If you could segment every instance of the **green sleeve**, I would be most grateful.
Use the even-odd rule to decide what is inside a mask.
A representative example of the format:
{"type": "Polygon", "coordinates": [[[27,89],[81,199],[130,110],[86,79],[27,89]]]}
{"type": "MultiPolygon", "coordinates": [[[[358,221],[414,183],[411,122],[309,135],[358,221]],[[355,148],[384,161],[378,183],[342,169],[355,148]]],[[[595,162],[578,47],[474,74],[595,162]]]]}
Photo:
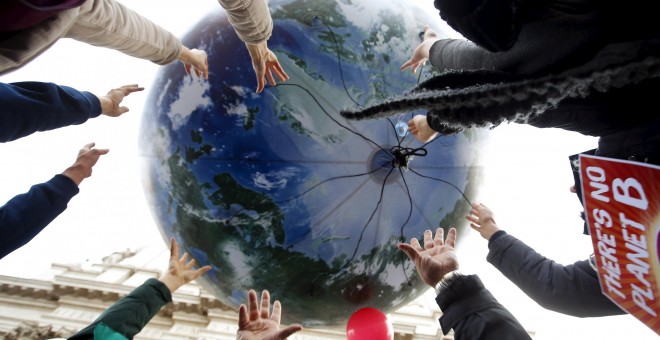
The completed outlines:
{"type": "MultiPolygon", "coordinates": [[[[103,313],[91,324],[69,338],[71,340],[94,339],[95,330],[100,327],[103,328],[107,327],[128,339],[132,339],[159,311],[163,306],[172,301],[170,290],[163,283],[156,279],[151,278],[111,306],[103,313]]],[[[103,330],[107,333],[107,329],[103,330]]]]}

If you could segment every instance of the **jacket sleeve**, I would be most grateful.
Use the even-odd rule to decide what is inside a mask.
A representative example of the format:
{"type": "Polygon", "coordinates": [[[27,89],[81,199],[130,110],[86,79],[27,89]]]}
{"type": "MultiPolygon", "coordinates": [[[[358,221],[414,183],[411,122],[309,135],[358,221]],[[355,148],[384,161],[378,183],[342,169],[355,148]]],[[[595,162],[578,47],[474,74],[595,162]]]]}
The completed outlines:
{"type": "Polygon", "coordinates": [[[165,65],[178,60],[183,50],[183,46],[179,38],[146,18],[113,0],[89,0],[80,7],[80,12],[75,22],[66,35],[67,37],[96,46],[109,48],[137,58],[148,60],[160,65],[165,65]]]}
{"type": "Polygon", "coordinates": [[[485,287],[477,275],[455,275],[442,282],[439,294],[435,299],[443,313],[440,322],[443,333],[447,334],[450,329],[454,329],[454,338],[459,339],[480,340],[494,339],[503,340],[532,339],[515,317],[495,299],[485,287]]]}
{"type": "Polygon", "coordinates": [[[101,107],[99,99],[92,93],[81,91],[65,86],[59,86],[53,83],[31,82],[19,82],[10,84],[0,83],[0,142],[8,142],[31,134],[38,131],[46,131],[70,125],[80,124],[101,114],[101,107]]]}
{"type": "Polygon", "coordinates": [[[434,5],[439,11],[441,18],[447,22],[452,28],[480,46],[492,52],[507,50],[513,45],[519,32],[518,5],[516,0],[467,0],[463,1],[447,0],[435,0],[434,5]]]}
{"type": "Polygon", "coordinates": [[[167,287],[159,280],[151,278],[111,306],[104,312],[91,324],[70,337],[71,340],[94,339],[94,334],[102,328],[110,328],[110,330],[120,334],[129,339],[131,339],[144,328],[144,327],[160,310],[165,305],[172,301],[171,293],[167,287]]]}
{"type": "Polygon", "coordinates": [[[48,182],[32,186],[28,192],[17,196],[13,198],[0,208],[0,259],[29,242],[33,238],[61,213],[65,210],[70,199],[79,192],[78,187],[67,176],[57,175],[48,182]]]}
{"type": "Polygon", "coordinates": [[[519,240],[503,231],[498,231],[489,242],[489,253],[486,259],[526,294],[544,308],[565,314],[578,317],[592,317],[627,314],[602,293],[596,272],[586,260],[576,262],[571,265],[561,265],[541,255],[519,240]]]}
{"type": "Polygon", "coordinates": [[[260,43],[269,39],[272,33],[273,24],[269,9],[266,0],[217,0],[225,10],[228,16],[229,21],[239,37],[243,42],[253,44],[260,43]]]}

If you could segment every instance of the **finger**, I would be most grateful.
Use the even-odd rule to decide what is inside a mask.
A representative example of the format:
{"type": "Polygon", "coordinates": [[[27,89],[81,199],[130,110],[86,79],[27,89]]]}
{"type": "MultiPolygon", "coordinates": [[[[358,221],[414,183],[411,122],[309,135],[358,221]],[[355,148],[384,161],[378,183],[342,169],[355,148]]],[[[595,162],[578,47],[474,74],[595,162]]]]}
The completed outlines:
{"type": "Polygon", "coordinates": [[[185,266],[186,269],[190,269],[192,268],[196,265],[196,261],[197,260],[193,259],[192,260],[188,262],[185,266]]]}
{"type": "Polygon", "coordinates": [[[267,69],[266,72],[266,76],[268,80],[268,82],[272,85],[270,86],[275,86],[276,84],[275,80],[272,73],[270,69],[267,69]]]}
{"type": "Polygon", "coordinates": [[[186,63],[184,63],[184,68],[187,75],[190,75],[191,73],[191,65],[186,63]]]}
{"type": "Polygon", "coordinates": [[[95,146],[95,142],[92,142],[87,144],[80,150],[86,150],[84,151],[90,150],[95,146]]]}
{"type": "Polygon", "coordinates": [[[123,92],[125,96],[126,96],[132,93],[142,91],[146,88],[136,85],[128,87],[124,88],[123,87],[123,92]]]}
{"type": "Polygon", "coordinates": [[[279,337],[278,335],[277,339],[284,339],[299,331],[303,329],[304,328],[300,325],[296,324],[297,325],[292,325],[287,327],[279,332],[279,337]]]}
{"type": "Polygon", "coordinates": [[[268,291],[263,289],[261,297],[261,306],[260,315],[262,319],[268,319],[269,317],[270,301],[270,296],[268,291]]]}
{"type": "Polygon", "coordinates": [[[249,317],[250,321],[254,321],[258,320],[259,316],[259,310],[257,302],[257,296],[256,291],[252,290],[250,290],[248,294],[249,302],[249,317]]]}
{"type": "Polygon", "coordinates": [[[419,242],[416,238],[412,238],[410,242],[410,244],[416,251],[420,251],[420,252],[424,250],[420,243],[419,242]]]}
{"type": "Polygon", "coordinates": [[[475,230],[475,231],[480,232],[481,228],[481,226],[477,224],[473,223],[470,223],[470,227],[475,230]]]}
{"type": "Polygon", "coordinates": [[[129,111],[129,108],[125,106],[122,106],[118,108],[118,115],[121,115],[129,111]]]}
{"type": "Polygon", "coordinates": [[[438,228],[437,227],[436,232],[434,239],[434,244],[437,246],[442,246],[444,242],[444,232],[443,228],[438,228]]]}
{"type": "Polygon", "coordinates": [[[187,259],[188,261],[189,255],[187,252],[184,252],[184,253],[179,260],[181,262],[186,263],[187,259]]]}
{"type": "Polygon", "coordinates": [[[201,76],[201,72],[198,68],[194,68],[195,73],[197,77],[200,77],[201,76]]]}
{"type": "Polygon", "coordinates": [[[241,304],[239,308],[239,319],[238,326],[239,324],[239,329],[244,329],[249,323],[247,308],[245,304],[241,304]]]}
{"type": "Polygon", "coordinates": [[[432,234],[431,230],[425,230],[424,233],[424,248],[426,249],[430,249],[434,247],[434,243],[433,241],[432,234]]]}
{"type": "Polygon", "coordinates": [[[413,63],[412,59],[410,59],[404,63],[401,67],[400,70],[403,71],[407,68],[411,66],[413,63]]]}
{"type": "Polygon", "coordinates": [[[276,300],[273,304],[273,311],[270,318],[272,318],[270,319],[278,324],[279,324],[281,319],[281,304],[279,300],[276,300]]]}
{"type": "Polygon", "coordinates": [[[455,247],[456,238],[457,236],[457,232],[456,228],[452,228],[454,227],[450,228],[446,239],[445,241],[446,245],[447,245],[453,248],[455,247]]]}
{"type": "Polygon", "coordinates": [[[194,278],[197,278],[201,276],[212,269],[213,268],[209,265],[207,265],[198,269],[194,272],[194,278]]]}
{"type": "Polygon", "coordinates": [[[109,149],[94,149],[87,151],[90,152],[92,156],[96,158],[97,161],[99,157],[108,153],[109,151],[109,149]]]}
{"type": "Polygon", "coordinates": [[[478,217],[471,215],[467,216],[466,215],[466,219],[473,223],[478,224],[480,223],[480,219],[478,217]]]}
{"type": "Polygon", "coordinates": [[[288,75],[281,66],[278,60],[272,67],[273,73],[274,71],[276,75],[280,80],[285,81],[289,79],[289,77],[288,75]]]}
{"type": "Polygon", "coordinates": [[[261,93],[264,87],[265,87],[265,83],[266,81],[264,76],[261,76],[257,75],[257,88],[256,93],[261,93]]]}
{"type": "Polygon", "coordinates": [[[178,244],[173,237],[169,240],[171,241],[170,252],[170,258],[172,259],[176,259],[177,256],[179,251],[179,247],[178,244]]]}

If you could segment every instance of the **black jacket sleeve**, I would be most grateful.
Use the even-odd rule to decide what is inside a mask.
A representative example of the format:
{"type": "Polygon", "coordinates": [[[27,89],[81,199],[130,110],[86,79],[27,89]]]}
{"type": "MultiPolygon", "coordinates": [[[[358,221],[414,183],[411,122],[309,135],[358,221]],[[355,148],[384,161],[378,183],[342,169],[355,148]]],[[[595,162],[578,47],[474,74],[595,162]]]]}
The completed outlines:
{"type": "Polygon", "coordinates": [[[69,338],[71,340],[94,339],[94,331],[98,326],[102,324],[106,326],[129,339],[131,339],[142,330],[145,325],[158,313],[163,306],[172,301],[171,293],[167,287],[159,280],[152,278],[146,281],[126,296],[115,303],[110,307],[96,320],[91,324],[69,338]]]}
{"type": "Polygon", "coordinates": [[[579,261],[571,265],[561,265],[541,255],[519,240],[503,231],[499,231],[490,238],[489,245],[489,253],[486,259],[526,294],[544,308],[565,314],[578,317],[592,317],[627,314],[621,309],[602,293],[596,272],[591,266],[587,260],[579,261]]]}
{"type": "Polygon", "coordinates": [[[70,199],[78,193],[79,189],[73,181],[64,175],[57,175],[47,182],[32,186],[27,193],[17,195],[0,208],[0,259],[29,242],[33,238],[60,214],[65,210],[70,199]]]}
{"type": "Polygon", "coordinates": [[[506,50],[511,47],[516,40],[518,32],[519,22],[517,19],[518,1],[512,0],[465,0],[461,1],[449,0],[435,0],[434,5],[439,11],[441,18],[447,22],[451,27],[462,34],[467,38],[473,41],[489,51],[499,51],[506,50]]]}
{"type": "Polygon", "coordinates": [[[531,339],[526,331],[509,311],[501,305],[485,287],[477,275],[455,275],[442,282],[439,294],[435,299],[443,313],[440,322],[444,334],[448,333],[449,329],[454,329],[454,336],[455,340],[493,339],[504,340],[531,339]]]}
{"type": "Polygon", "coordinates": [[[77,90],[66,86],[59,86],[53,83],[31,82],[20,82],[10,84],[0,83],[0,142],[8,142],[31,134],[38,131],[46,131],[66,126],[80,124],[101,114],[101,107],[99,99],[91,93],[77,90]]]}

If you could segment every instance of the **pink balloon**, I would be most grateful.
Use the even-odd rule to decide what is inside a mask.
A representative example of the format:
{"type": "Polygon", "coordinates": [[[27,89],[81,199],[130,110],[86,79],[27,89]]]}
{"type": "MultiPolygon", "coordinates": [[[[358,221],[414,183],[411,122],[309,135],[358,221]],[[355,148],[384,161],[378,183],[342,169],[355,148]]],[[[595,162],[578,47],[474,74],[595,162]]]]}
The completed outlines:
{"type": "Polygon", "coordinates": [[[347,340],[392,340],[394,336],[393,327],[386,315],[376,308],[367,307],[357,310],[350,318],[346,326],[347,340]]]}

